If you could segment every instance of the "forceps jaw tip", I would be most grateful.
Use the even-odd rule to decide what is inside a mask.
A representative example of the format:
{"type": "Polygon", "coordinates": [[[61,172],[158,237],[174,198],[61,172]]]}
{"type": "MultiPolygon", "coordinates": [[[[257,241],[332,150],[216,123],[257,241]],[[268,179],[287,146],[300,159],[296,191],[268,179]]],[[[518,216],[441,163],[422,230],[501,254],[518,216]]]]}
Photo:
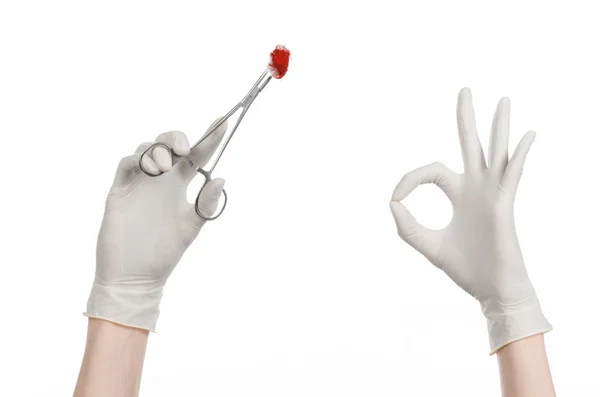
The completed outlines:
{"type": "Polygon", "coordinates": [[[268,69],[261,74],[261,75],[251,89],[242,100],[239,104],[244,108],[248,108],[249,106],[270,81],[272,77],[268,69]]]}
{"type": "Polygon", "coordinates": [[[245,109],[249,107],[252,102],[253,102],[260,92],[261,90],[259,86],[255,86],[242,100],[240,103],[241,107],[245,109]]]}

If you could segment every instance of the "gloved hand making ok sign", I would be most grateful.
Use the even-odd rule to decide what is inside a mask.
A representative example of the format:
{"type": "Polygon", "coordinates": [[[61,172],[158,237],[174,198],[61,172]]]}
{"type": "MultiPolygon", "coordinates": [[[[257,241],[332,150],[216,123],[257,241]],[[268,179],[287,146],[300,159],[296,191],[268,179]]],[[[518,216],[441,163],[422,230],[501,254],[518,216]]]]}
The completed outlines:
{"type": "Polygon", "coordinates": [[[491,353],[512,342],[533,335],[550,331],[552,327],[543,314],[535,292],[527,273],[516,232],[514,220],[514,202],[526,156],[535,138],[535,134],[532,130],[523,137],[509,160],[508,146],[510,101],[506,97],[500,100],[493,122],[487,165],[477,133],[470,89],[465,88],[459,93],[457,113],[459,137],[464,163],[464,174],[458,174],[440,163],[434,163],[417,169],[405,175],[394,190],[390,205],[400,237],[423,255],[434,265],[443,271],[459,286],[479,301],[484,315],[487,319],[491,353]],[[448,226],[441,230],[431,230],[419,224],[401,202],[406,197],[418,186],[427,183],[433,183],[440,187],[452,202],[453,216],[448,226]]]}

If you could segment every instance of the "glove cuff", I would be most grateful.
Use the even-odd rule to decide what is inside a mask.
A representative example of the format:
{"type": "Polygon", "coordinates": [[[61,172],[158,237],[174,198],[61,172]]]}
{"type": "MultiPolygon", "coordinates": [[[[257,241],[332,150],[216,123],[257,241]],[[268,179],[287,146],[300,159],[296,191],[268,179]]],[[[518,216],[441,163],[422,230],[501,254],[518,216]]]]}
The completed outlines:
{"type": "Polygon", "coordinates": [[[162,298],[163,291],[162,287],[155,288],[150,291],[135,291],[120,289],[117,287],[102,285],[96,280],[93,285],[87,304],[87,311],[83,314],[89,317],[106,320],[126,326],[148,330],[154,332],[159,314],[159,305],[162,298]]]}
{"type": "Polygon", "coordinates": [[[502,313],[487,315],[490,346],[491,350],[490,355],[494,355],[501,348],[511,343],[534,335],[548,332],[552,330],[552,326],[545,317],[538,302],[535,305],[527,309],[516,312],[502,313]]]}

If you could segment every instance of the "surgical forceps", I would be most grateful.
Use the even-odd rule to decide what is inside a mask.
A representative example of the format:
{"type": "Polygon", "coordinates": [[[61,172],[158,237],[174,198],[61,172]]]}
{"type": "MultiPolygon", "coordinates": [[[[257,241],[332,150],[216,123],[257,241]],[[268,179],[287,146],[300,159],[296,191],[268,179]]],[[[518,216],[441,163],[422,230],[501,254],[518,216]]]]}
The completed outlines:
{"type": "MultiPolygon", "coordinates": [[[[213,171],[247,111],[257,96],[265,87],[268,84],[272,77],[269,70],[265,70],[247,94],[232,109],[198,140],[195,144],[191,146],[192,150],[201,144],[227,120],[232,116],[241,108],[241,113],[235,124],[218,153],[214,162],[207,170],[200,167],[196,168],[197,172],[203,175],[205,180],[195,200],[195,210],[198,216],[208,221],[216,219],[222,214],[227,203],[227,194],[225,190],[222,190],[224,201],[220,211],[218,211],[216,215],[210,216],[202,214],[199,208],[199,202],[201,194],[207,184],[212,178],[211,176],[213,171]]],[[[171,146],[163,142],[155,142],[142,153],[139,162],[140,169],[147,175],[151,177],[155,177],[160,176],[163,172],[155,175],[150,173],[144,168],[142,160],[146,154],[155,148],[162,147],[169,151],[174,165],[181,161],[184,157],[177,155],[171,146]]],[[[191,163],[190,159],[185,157],[187,161],[191,163]]]]}

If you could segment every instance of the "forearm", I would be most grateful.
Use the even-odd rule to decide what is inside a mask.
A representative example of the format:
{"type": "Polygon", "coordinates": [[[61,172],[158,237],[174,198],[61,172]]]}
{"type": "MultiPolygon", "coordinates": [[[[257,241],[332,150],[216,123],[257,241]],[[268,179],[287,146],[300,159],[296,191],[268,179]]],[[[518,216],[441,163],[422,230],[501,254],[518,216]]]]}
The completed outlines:
{"type": "Polygon", "coordinates": [[[509,344],[499,350],[497,354],[500,373],[502,393],[502,397],[556,397],[554,389],[544,343],[544,334],[538,334],[509,344]]]}
{"type": "Polygon", "coordinates": [[[148,337],[148,331],[123,326],[107,321],[90,318],[88,324],[88,330],[86,348],[75,391],[73,397],[136,397],[139,393],[142,372],[148,337]]]}

